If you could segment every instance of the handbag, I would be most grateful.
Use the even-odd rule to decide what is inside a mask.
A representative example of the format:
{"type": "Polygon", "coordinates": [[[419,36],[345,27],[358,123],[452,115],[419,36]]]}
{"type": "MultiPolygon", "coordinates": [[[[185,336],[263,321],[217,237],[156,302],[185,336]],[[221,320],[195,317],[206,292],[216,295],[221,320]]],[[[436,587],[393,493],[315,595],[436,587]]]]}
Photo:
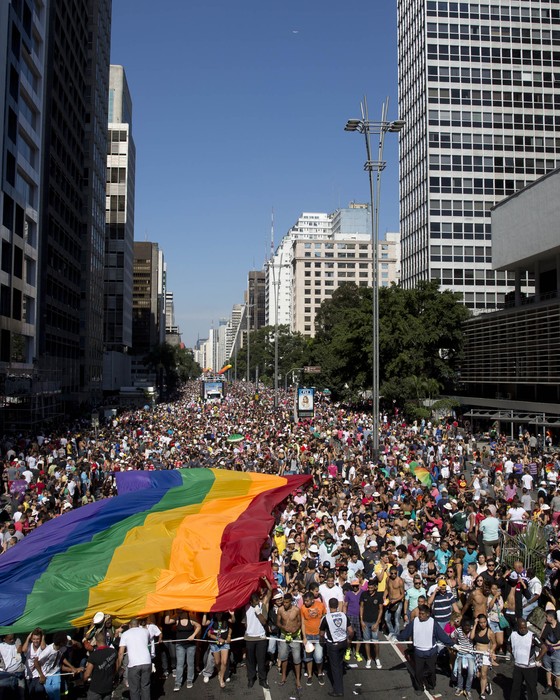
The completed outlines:
{"type": "Polygon", "coordinates": [[[510,627],[510,625],[506,617],[501,613],[499,613],[498,616],[498,624],[500,628],[500,630],[505,630],[510,627]]]}

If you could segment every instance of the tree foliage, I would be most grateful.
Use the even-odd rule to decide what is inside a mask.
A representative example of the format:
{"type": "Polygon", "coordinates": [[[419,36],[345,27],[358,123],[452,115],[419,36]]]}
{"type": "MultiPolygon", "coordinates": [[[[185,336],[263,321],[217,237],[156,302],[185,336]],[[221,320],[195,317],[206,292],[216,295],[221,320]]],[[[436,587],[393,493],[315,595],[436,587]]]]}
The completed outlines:
{"type": "MultiPolygon", "coordinates": [[[[258,367],[259,380],[271,387],[274,383],[275,343],[275,326],[267,326],[250,333],[250,351],[249,355],[251,380],[254,381],[258,367]]],[[[287,325],[278,325],[278,360],[279,382],[282,386],[287,375],[293,368],[300,368],[310,363],[310,351],[311,341],[300,333],[292,333],[287,325]]],[[[237,376],[239,380],[246,376],[247,358],[247,343],[237,354],[237,376]]],[[[233,356],[230,361],[233,365],[236,360],[233,356]]]]}
{"type": "Polygon", "coordinates": [[[188,349],[171,345],[167,343],[162,343],[154,346],[144,359],[145,364],[156,373],[159,391],[163,393],[164,384],[169,394],[175,391],[181,383],[200,376],[202,370],[199,365],[195,362],[193,352],[188,349]]]}
{"type": "MultiPolygon", "coordinates": [[[[420,414],[423,398],[434,398],[442,389],[451,390],[456,380],[456,371],[463,345],[462,323],[470,313],[462,304],[458,295],[449,291],[440,291],[437,282],[422,282],[414,289],[406,289],[393,285],[379,290],[379,358],[381,394],[387,402],[397,401],[401,406],[408,405],[410,413],[415,406],[420,414]]],[[[313,351],[315,363],[321,365],[323,372],[322,381],[340,397],[355,395],[361,391],[371,391],[372,379],[372,289],[348,284],[340,287],[322,305],[316,317],[316,333],[313,351]]]]}

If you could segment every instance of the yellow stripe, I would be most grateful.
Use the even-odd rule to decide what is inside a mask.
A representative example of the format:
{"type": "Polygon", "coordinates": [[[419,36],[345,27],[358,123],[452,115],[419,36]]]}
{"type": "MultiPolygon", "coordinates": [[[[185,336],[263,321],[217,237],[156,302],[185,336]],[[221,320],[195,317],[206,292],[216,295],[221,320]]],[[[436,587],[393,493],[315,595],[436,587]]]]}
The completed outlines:
{"type": "Polygon", "coordinates": [[[216,478],[204,501],[184,507],[148,514],[142,526],[130,529],[120,547],[116,548],[104,580],[91,588],[87,607],[81,617],[71,621],[74,626],[88,625],[97,611],[111,612],[120,622],[150,611],[195,606],[197,610],[210,610],[218,594],[217,574],[220,568],[222,535],[227,525],[233,522],[247,509],[254,497],[265,491],[286,484],[285,478],[268,475],[213,470],[216,478]]]}
{"type": "Polygon", "coordinates": [[[268,490],[282,486],[287,482],[285,478],[263,474],[219,471],[212,489],[199,512],[183,521],[173,545],[169,571],[163,572],[154,592],[147,596],[145,612],[179,607],[189,609],[210,610],[218,597],[218,578],[221,562],[221,545],[224,532],[227,526],[234,522],[247,510],[254,498],[268,490]]]}

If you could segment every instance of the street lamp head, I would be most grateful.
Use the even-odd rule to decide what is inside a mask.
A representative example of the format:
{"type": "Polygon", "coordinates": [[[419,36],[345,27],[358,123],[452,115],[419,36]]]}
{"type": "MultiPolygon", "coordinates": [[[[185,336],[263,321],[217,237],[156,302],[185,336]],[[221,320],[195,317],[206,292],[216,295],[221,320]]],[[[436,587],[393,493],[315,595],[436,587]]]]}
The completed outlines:
{"type": "Polygon", "coordinates": [[[357,119],[351,119],[347,121],[347,122],[344,128],[345,131],[350,131],[354,132],[357,131],[363,134],[364,126],[364,121],[357,119]]]}
{"type": "Polygon", "coordinates": [[[393,121],[389,123],[388,130],[389,132],[394,133],[399,132],[404,128],[405,124],[405,120],[401,119],[398,119],[393,121]]]}

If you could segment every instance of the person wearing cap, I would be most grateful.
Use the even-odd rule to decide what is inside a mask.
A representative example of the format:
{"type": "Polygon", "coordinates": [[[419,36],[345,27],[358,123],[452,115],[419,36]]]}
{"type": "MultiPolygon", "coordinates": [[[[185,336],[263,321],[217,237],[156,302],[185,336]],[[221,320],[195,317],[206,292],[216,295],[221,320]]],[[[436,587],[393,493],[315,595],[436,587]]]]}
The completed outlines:
{"type": "Polygon", "coordinates": [[[537,606],[543,589],[540,579],[536,576],[536,572],[534,568],[530,567],[527,570],[527,577],[528,581],[527,583],[528,591],[526,595],[529,596],[527,600],[523,602],[522,617],[527,620],[532,612],[537,606]]]}
{"type": "MultiPolygon", "coordinates": [[[[267,651],[268,654],[273,660],[276,655],[278,643],[278,638],[280,635],[280,631],[277,625],[277,618],[278,612],[283,603],[284,594],[282,590],[278,589],[273,592],[268,612],[267,623],[268,621],[268,630],[270,634],[267,651]]],[[[278,672],[281,672],[281,663],[278,657],[277,664],[278,672]]]]}
{"type": "Polygon", "coordinates": [[[379,645],[370,643],[378,639],[379,631],[379,627],[382,619],[384,607],[383,606],[384,594],[378,591],[378,579],[374,576],[368,580],[368,589],[361,592],[360,599],[360,623],[363,639],[367,643],[365,644],[366,660],[366,669],[371,668],[372,657],[378,670],[382,668],[381,662],[379,658],[379,645]]]}
{"type": "Polygon", "coordinates": [[[307,686],[311,686],[313,681],[313,662],[315,662],[319,684],[324,686],[325,680],[323,669],[323,648],[320,642],[320,626],[322,618],[326,615],[327,611],[325,605],[320,597],[315,597],[312,591],[307,591],[303,597],[303,604],[300,610],[302,625],[302,638],[304,650],[304,656],[303,660],[307,668],[307,686]]]}
{"type": "Polygon", "coordinates": [[[419,605],[417,617],[410,621],[397,636],[398,641],[406,641],[411,640],[413,644],[414,666],[413,684],[415,689],[415,693],[418,697],[424,693],[424,685],[428,691],[433,691],[436,686],[436,665],[438,653],[438,643],[451,647],[453,642],[443,629],[430,615],[430,609],[428,605],[419,605]]]}
{"type": "Polygon", "coordinates": [[[436,623],[443,629],[450,620],[453,611],[460,612],[455,596],[448,586],[445,577],[440,577],[435,585],[428,592],[428,605],[431,609],[433,617],[436,623]]]}
{"type": "Polygon", "coordinates": [[[380,557],[378,544],[376,539],[374,538],[368,540],[366,548],[363,553],[362,558],[364,569],[364,576],[368,579],[372,577],[375,566],[378,562],[380,557]]]}
{"type": "Polygon", "coordinates": [[[321,639],[325,642],[331,675],[332,691],[327,694],[331,697],[344,697],[343,679],[344,667],[344,657],[348,642],[348,629],[349,625],[345,613],[339,610],[339,600],[334,597],[328,600],[329,611],[321,621],[320,630],[321,639]]]}

